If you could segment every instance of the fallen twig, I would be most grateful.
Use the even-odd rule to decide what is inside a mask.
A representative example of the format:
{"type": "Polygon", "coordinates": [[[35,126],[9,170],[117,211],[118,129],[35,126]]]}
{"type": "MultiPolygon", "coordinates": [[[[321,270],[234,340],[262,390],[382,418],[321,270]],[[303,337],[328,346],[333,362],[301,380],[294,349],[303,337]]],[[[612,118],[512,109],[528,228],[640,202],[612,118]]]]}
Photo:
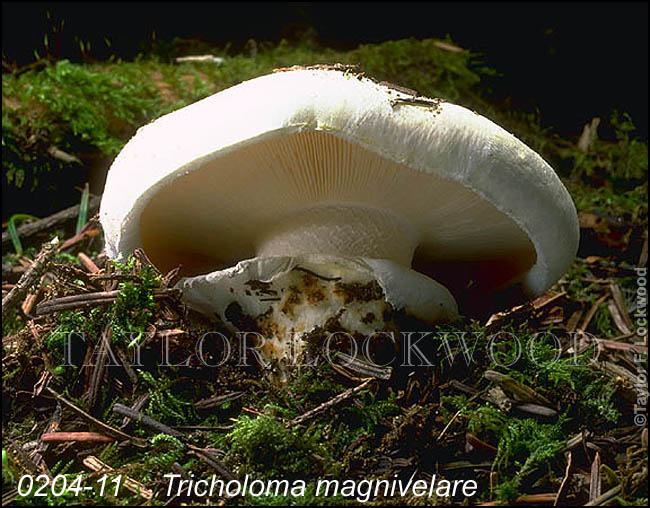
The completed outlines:
{"type": "Polygon", "coordinates": [[[178,63],[189,62],[208,63],[212,63],[218,65],[224,62],[224,58],[209,54],[207,55],[193,55],[181,57],[178,57],[174,60],[178,63]]]}
{"type": "Polygon", "coordinates": [[[60,149],[54,145],[52,145],[47,149],[47,153],[54,158],[63,162],[67,164],[77,164],[82,165],[81,160],[75,156],[68,153],[60,149]]]}
{"type": "MultiPolygon", "coordinates": [[[[140,395],[134,404],[132,405],[131,410],[135,412],[139,412],[150,399],[150,395],[147,393],[140,395]]],[[[123,430],[134,420],[129,416],[125,416],[120,427],[121,430],[123,430]]]]}
{"type": "Polygon", "coordinates": [[[100,342],[97,348],[97,358],[93,369],[91,370],[90,377],[89,387],[86,393],[88,397],[87,402],[88,406],[91,410],[94,408],[101,390],[108,360],[109,360],[109,355],[114,362],[116,359],[110,345],[112,334],[112,329],[110,325],[106,325],[100,337],[100,342]]]}
{"type": "Polygon", "coordinates": [[[597,498],[585,504],[584,506],[599,506],[603,505],[610,500],[619,494],[622,490],[622,486],[619,484],[601,495],[597,498]]]}
{"type": "Polygon", "coordinates": [[[436,439],[436,441],[440,441],[443,436],[452,424],[458,417],[462,413],[462,409],[456,412],[453,416],[447,423],[436,439]]]}
{"type": "Polygon", "coordinates": [[[564,477],[556,496],[554,503],[554,507],[560,505],[563,501],[565,496],[568,489],[571,468],[572,466],[572,454],[570,450],[567,454],[567,464],[564,477]]]}
{"type": "Polygon", "coordinates": [[[36,325],[32,319],[26,324],[34,340],[41,350],[41,357],[46,367],[46,369],[39,380],[34,387],[34,396],[38,395],[47,384],[52,375],[56,367],[53,363],[46,348],[43,348],[43,341],[41,337],[40,331],[42,328],[36,325]]]}
{"type": "Polygon", "coordinates": [[[34,284],[42,276],[49,266],[56,252],[59,242],[58,238],[56,238],[45,245],[29,268],[24,273],[16,285],[2,300],[2,317],[4,321],[6,313],[14,307],[20,301],[22,301],[34,284]]]}
{"type": "Polygon", "coordinates": [[[626,327],[630,330],[634,328],[634,324],[627,310],[627,306],[621,290],[617,282],[612,282],[609,287],[613,297],[616,306],[624,322],[626,327]]]}
{"type": "Polygon", "coordinates": [[[129,360],[126,355],[126,354],[122,348],[122,346],[116,343],[112,343],[111,347],[117,355],[124,370],[129,378],[129,379],[134,387],[139,383],[139,379],[135,371],[131,365],[129,360]]]}
{"type": "MultiPolygon", "coordinates": [[[[121,484],[128,490],[139,495],[145,499],[149,500],[153,498],[153,492],[142,484],[128,477],[124,477],[124,482],[121,484]]],[[[83,459],[83,464],[89,469],[95,472],[109,472],[114,471],[114,469],[94,456],[89,456],[83,459]]]]}
{"type": "Polygon", "coordinates": [[[370,379],[357,386],[349,389],[343,392],[313,409],[294,419],[287,422],[290,426],[302,424],[320,414],[337,405],[367,387],[372,380],[370,379]]]}
{"type": "Polygon", "coordinates": [[[552,404],[548,399],[529,387],[512,378],[511,377],[492,370],[489,370],[484,373],[485,378],[496,383],[506,391],[512,393],[515,399],[524,402],[528,402],[547,406],[552,404]]]}
{"type": "Polygon", "coordinates": [[[59,442],[63,441],[90,442],[111,442],[116,441],[116,438],[112,436],[108,436],[104,434],[93,432],[49,432],[41,435],[41,440],[44,442],[59,442]]]}
{"type": "Polygon", "coordinates": [[[99,236],[100,232],[99,229],[92,227],[93,223],[92,218],[86,225],[82,231],[68,239],[64,243],[61,247],[61,250],[65,250],[82,241],[87,237],[94,237],[99,236]]]}
{"type": "Polygon", "coordinates": [[[487,452],[492,455],[496,455],[498,451],[495,447],[484,441],[480,439],[467,431],[466,435],[466,439],[467,443],[473,447],[473,448],[487,452]]]}
{"type": "Polygon", "coordinates": [[[542,493],[538,494],[531,494],[519,496],[515,501],[516,504],[533,504],[550,503],[555,501],[556,497],[556,493],[542,493]]]}
{"type": "Polygon", "coordinates": [[[77,255],[77,256],[87,270],[91,273],[97,273],[101,270],[97,266],[85,253],[81,252],[80,251],[77,255]]]}
{"type": "Polygon", "coordinates": [[[385,367],[380,367],[364,362],[342,352],[337,352],[334,359],[342,361],[338,365],[338,366],[352,371],[357,374],[359,374],[366,378],[370,377],[385,380],[390,379],[392,372],[392,368],[387,366],[385,367]]]}
{"type": "Polygon", "coordinates": [[[226,402],[236,400],[243,396],[246,392],[233,392],[222,395],[216,396],[205,399],[200,400],[194,403],[194,408],[204,410],[209,409],[213,409],[220,406],[226,402]]]}
{"type": "Polygon", "coordinates": [[[626,324],[623,316],[620,311],[620,310],[615,302],[610,302],[608,305],[608,309],[613,319],[615,324],[621,333],[626,334],[631,333],[630,329],[626,324]]]}
{"type": "MultiPolygon", "coordinates": [[[[648,354],[648,347],[640,344],[632,344],[624,342],[620,342],[616,340],[598,339],[598,344],[601,348],[605,349],[609,349],[625,351],[633,351],[642,354],[648,354]]],[[[628,338],[633,336],[636,334],[634,332],[630,332],[632,333],[622,336],[624,338],[628,338]]]]}
{"type": "Polygon", "coordinates": [[[118,403],[113,406],[113,412],[130,418],[135,421],[140,422],[161,432],[176,437],[181,437],[185,434],[157,421],[150,417],[118,403]]]}
{"type": "MultiPolygon", "coordinates": [[[[36,315],[42,315],[67,310],[113,303],[118,297],[121,290],[114,290],[101,292],[87,293],[79,295],[66,296],[42,302],[36,307],[36,315]]],[[[178,289],[168,288],[163,289],[158,289],[153,291],[153,295],[154,299],[160,299],[177,296],[179,293],[178,289]]]]}
{"type": "Polygon", "coordinates": [[[548,417],[549,418],[557,416],[558,412],[553,409],[545,406],[531,403],[524,403],[522,404],[517,404],[512,408],[534,416],[548,417]]]}
{"type": "Polygon", "coordinates": [[[590,472],[589,495],[589,501],[593,501],[601,496],[601,488],[600,465],[600,454],[596,453],[595,457],[592,463],[590,472]]]}
{"type": "MultiPolygon", "coordinates": [[[[36,221],[23,224],[17,228],[18,235],[23,239],[27,238],[41,232],[43,232],[77,218],[79,213],[80,205],[76,205],[65,209],[50,216],[36,221]]],[[[93,196],[89,198],[88,211],[89,215],[94,214],[99,208],[101,197],[93,196]]],[[[7,245],[11,244],[11,237],[7,231],[2,234],[2,244],[3,248],[7,245]]]]}
{"type": "Polygon", "coordinates": [[[578,330],[584,332],[593,318],[601,304],[608,298],[608,295],[604,295],[596,301],[592,306],[586,316],[582,324],[578,330]]]}
{"type": "Polygon", "coordinates": [[[136,445],[142,447],[147,445],[144,439],[129,435],[104,423],[90,415],[66,399],[51,388],[46,386],[46,390],[59,401],[82,417],[108,434],[126,440],[130,440],[136,445]]]}

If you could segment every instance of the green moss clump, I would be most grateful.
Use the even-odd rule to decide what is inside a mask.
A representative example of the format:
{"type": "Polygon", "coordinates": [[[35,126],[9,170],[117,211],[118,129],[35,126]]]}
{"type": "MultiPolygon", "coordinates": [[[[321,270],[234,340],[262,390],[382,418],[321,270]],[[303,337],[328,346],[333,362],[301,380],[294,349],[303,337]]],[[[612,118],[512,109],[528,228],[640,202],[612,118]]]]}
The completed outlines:
{"type": "Polygon", "coordinates": [[[391,394],[386,398],[377,398],[370,392],[360,393],[363,402],[360,406],[352,405],[344,407],[341,411],[341,419],[346,422],[349,427],[355,430],[357,434],[364,432],[374,432],[376,428],[384,418],[398,413],[399,408],[395,402],[395,395],[391,394]]]}
{"type": "Polygon", "coordinates": [[[63,373],[61,366],[68,363],[64,353],[68,344],[75,340],[84,340],[85,335],[92,335],[96,330],[93,321],[81,311],[67,311],[61,313],[58,319],[58,326],[48,336],[45,342],[46,348],[57,366],[58,364],[59,373],[63,373]]]}
{"type": "MultiPolygon", "coordinates": [[[[151,265],[144,265],[139,272],[137,282],[130,281],[120,283],[119,287],[120,293],[111,310],[111,328],[113,340],[128,344],[136,342],[143,337],[148,323],[154,318],[153,311],[156,304],[153,294],[154,289],[158,288],[161,282],[160,276],[151,265]]],[[[114,263],[117,267],[125,273],[133,273],[136,260],[132,256],[126,264],[114,263]]]]}
{"type": "Polygon", "coordinates": [[[598,421],[604,419],[607,423],[615,424],[619,421],[621,414],[616,408],[615,399],[617,388],[614,382],[605,378],[594,375],[594,379],[589,383],[585,384],[584,389],[584,399],[583,404],[593,421],[598,421]]]}
{"type": "Polygon", "coordinates": [[[197,420],[197,415],[192,403],[184,400],[185,397],[179,393],[173,393],[177,379],[167,377],[166,375],[162,375],[156,378],[147,371],[139,371],[140,376],[149,392],[150,400],[145,413],[160,422],[177,426],[191,424],[197,420]]]}
{"type": "Polygon", "coordinates": [[[238,419],[233,430],[226,436],[225,441],[228,445],[226,459],[238,467],[240,474],[255,474],[256,477],[269,479],[278,478],[304,478],[322,471],[328,472],[333,466],[327,450],[319,444],[318,434],[300,429],[288,429],[275,417],[265,415],[254,418],[243,416],[238,419]]]}
{"type": "Polygon", "coordinates": [[[166,470],[170,470],[174,462],[179,461],[183,456],[185,447],[180,440],[172,436],[165,434],[158,434],[152,437],[150,441],[154,448],[148,456],[147,467],[151,469],[166,470]]]}
{"type": "Polygon", "coordinates": [[[495,460],[495,465],[499,470],[514,466],[518,468],[519,474],[523,474],[542,464],[549,464],[566,444],[566,436],[563,430],[563,419],[554,424],[543,424],[531,418],[511,419],[504,428],[499,441],[497,458],[495,460]]]}

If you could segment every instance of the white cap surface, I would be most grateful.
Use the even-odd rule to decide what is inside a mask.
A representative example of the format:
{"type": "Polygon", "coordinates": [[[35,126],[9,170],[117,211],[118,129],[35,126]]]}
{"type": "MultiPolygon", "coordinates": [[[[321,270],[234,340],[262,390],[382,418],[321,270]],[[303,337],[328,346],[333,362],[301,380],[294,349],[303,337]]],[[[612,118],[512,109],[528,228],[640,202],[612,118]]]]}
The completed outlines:
{"type": "Polygon", "coordinates": [[[579,235],[577,216],[570,196],[551,167],[530,148],[490,120],[455,104],[420,101],[413,103],[407,95],[356,75],[333,70],[298,70],[267,75],[240,84],[163,117],[141,128],[116,158],[108,174],[100,213],[109,258],[124,257],[140,246],[162,270],[184,264],[186,275],[201,275],[259,255],[334,254],[344,244],[347,256],[390,259],[406,266],[413,255],[414,269],[479,286],[486,293],[512,283],[520,283],[527,295],[539,295],[563,275],[575,256],[579,235]],[[296,242],[308,231],[315,231],[306,243],[296,242]],[[336,227],[322,225],[331,219],[336,227]]]}

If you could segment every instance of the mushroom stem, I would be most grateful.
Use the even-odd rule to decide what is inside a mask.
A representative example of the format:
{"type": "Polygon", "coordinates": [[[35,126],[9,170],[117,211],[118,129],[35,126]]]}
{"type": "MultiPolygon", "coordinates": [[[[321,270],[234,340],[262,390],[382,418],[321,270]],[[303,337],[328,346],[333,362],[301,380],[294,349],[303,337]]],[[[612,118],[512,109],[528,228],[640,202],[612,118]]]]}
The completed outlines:
{"type": "Polygon", "coordinates": [[[391,260],[405,267],[410,267],[414,252],[420,240],[418,231],[410,220],[390,210],[367,206],[352,205],[336,203],[319,205],[298,211],[280,222],[263,237],[257,248],[257,257],[289,256],[316,253],[345,257],[359,257],[391,260]]]}

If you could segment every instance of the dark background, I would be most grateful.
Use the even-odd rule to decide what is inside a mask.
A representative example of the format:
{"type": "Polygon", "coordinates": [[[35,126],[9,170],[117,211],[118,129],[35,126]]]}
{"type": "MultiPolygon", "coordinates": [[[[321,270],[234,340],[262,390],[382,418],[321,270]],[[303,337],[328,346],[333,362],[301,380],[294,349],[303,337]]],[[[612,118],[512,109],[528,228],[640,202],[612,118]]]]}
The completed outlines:
{"type": "Polygon", "coordinates": [[[150,45],[153,34],[159,39],[170,40],[175,37],[196,38],[220,45],[231,42],[231,53],[241,49],[248,39],[278,41],[283,37],[292,38],[309,27],[315,29],[319,43],[339,49],[351,49],[359,44],[411,37],[421,38],[450,36],[460,46],[482,53],[486,64],[503,74],[494,93],[499,97],[510,97],[511,106],[528,111],[540,110],[543,125],[552,127],[562,135],[577,136],[585,123],[595,116],[607,117],[613,109],[630,112],[641,137],[647,138],[648,54],[648,3],[463,3],[357,2],[199,3],[193,2],[165,3],[49,2],[3,2],[2,31],[3,59],[24,65],[34,60],[34,48],[43,53],[43,39],[61,20],[65,21],[58,45],[59,58],[81,60],[77,38],[91,42],[91,54],[99,59],[110,54],[103,38],[110,39],[113,54],[128,60],[150,45]]]}

